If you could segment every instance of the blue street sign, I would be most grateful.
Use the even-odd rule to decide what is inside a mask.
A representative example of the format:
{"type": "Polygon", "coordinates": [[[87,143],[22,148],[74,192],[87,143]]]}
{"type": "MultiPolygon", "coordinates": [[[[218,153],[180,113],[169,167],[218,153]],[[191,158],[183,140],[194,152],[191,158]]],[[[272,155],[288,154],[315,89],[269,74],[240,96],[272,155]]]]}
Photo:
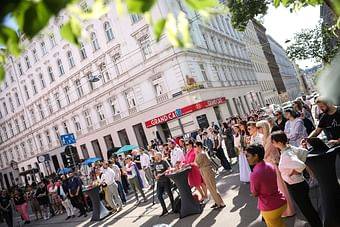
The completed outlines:
{"type": "Polygon", "coordinates": [[[76,142],[76,141],[75,137],[73,133],[69,133],[71,134],[65,134],[60,136],[61,141],[62,145],[66,145],[75,144],[76,142]]]}
{"type": "Polygon", "coordinates": [[[180,109],[176,109],[175,112],[177,117],[181,117],[182,115],[182,110],[180,109]]]}

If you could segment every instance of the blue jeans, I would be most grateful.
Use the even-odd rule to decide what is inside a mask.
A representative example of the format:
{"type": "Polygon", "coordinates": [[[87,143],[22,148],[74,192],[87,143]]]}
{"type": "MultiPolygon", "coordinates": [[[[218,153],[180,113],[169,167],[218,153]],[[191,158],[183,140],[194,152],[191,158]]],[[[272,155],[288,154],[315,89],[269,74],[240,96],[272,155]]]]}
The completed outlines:
{"type": "Polygon", "coordinates": [[[126,199],[122,183],[120,181],[116,181],[116,182],[118,186],[118,192],[121,199],[124,205],[126,203],[126,199]]]}

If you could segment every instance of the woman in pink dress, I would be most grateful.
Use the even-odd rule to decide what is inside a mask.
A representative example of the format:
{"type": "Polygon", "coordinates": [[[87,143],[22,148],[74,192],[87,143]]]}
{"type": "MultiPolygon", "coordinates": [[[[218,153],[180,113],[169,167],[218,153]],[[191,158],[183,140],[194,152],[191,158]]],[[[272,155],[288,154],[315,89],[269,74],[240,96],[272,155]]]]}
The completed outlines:
{"type": "Polygon", "coordinates": [[[265,152],[264,161],[273,165],[275,169],[277,177],[277,183],[279,190],[285,197],[287,201],[287,208],[283,214],[282,215],[283,217],[287,217],[295,215],[294,203],[290,195],[287,187],[281,176],[281,174],[278,168],[278,164],[280,159],[280,154],[277,148],[275,148],[271,141],[270,132],[270,126],[268,121],[264,120],[263,120],[256,123],[256,127],[258,128],[259,132],[263,134],[263,145],[265,149],[265,152]]]}
{"type": "Polygon", "coordinates": [[[196,154],[194,150],[194,143],[191,139],[185,143],[187,150],[186,155],[185,153],[185,158],[182,162],[182,166],[189,165],[191,166],[191,170],[188,174],[188,183],[190,187],[195,187],[196,189],[200,194],[201,198],[198,199],[201,200],[205,200],[208,198],[207,193],[207,189],[202,177],[199,169],[195,162],[196,154]]]}

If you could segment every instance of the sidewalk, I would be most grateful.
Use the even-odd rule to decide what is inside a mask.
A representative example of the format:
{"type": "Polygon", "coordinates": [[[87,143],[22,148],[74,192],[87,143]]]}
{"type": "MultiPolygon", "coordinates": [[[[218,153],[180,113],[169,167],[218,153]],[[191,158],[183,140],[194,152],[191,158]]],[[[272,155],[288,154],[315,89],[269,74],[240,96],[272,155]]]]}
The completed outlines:
{"type": "MultiPolygon", "coordinates": [[[[132,227],[136,226],[147,227],[153,226],[159,224],[170,224],[175,227],[186,227],[195,226],[202,227],[217,226],[240,227],[266,227],[262,221],[256,206],[258,201],[250,195],[249,184],[242,184],[239,180],[238,167],[236,164],[233,168],[235,172],[229,175],[222,173],[217,177],[218,189],[227,205],[223,210],[216,211],[209,208],[214,202],[210,200],[200,215],[193,215],[179,220],[178,214],[170,214],[164,217],[159,218],[158,215],[162,212],[160,204],[157,201],[155,192],[155,198],[156,204],[152,206],[152,191],[147,191],[148,202],[137,206],[134,205],[135,201],[130,199],[121,212],[114,214],[99,222],[90,222],[91,216],[91,212],[87,218],[75,218],[65,221],[66,215],[62,215],[56,216],[46,221],[42,220],[36,221],[32,221],[31,224],[24,226],[41,226],[58,227],[56,226],[69,227],[73,226],[82,227],[94,227],[109,226],[132,227]]],[[[300,227],[309,226],[304,220],[299,210],[296,216],[286,219],[287,226],[292,227],[300,227]]],[[[319,205],[316,198],[317,192],[317,187],[311,190],[311,196],[315,205],[319,205]]],[[[338,159],[338,173],[340,173],[340,162],[338,159]]],[[[170,201],[166,199],[167,205],[170,201]]],[[[6,226],[3,223],[0,227],[6,226]]]]}

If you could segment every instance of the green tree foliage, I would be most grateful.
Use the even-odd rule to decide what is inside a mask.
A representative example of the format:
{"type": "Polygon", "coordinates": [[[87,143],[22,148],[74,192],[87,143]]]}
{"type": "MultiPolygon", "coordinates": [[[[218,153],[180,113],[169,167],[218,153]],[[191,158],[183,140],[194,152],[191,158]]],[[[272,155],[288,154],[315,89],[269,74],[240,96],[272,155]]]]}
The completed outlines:
{"type": "MultiPolygon", "coordinates": [[[[39,33],[48,23],[51,18],[58,15],[61,10],[67,10],[70,16],[70,20],[64,24],[60,31],[63,38],[72,43],[77,45],[82,32],[81,20],[98,17],[107,11],[104,0],[95,0],[89,11],[85,11],[78,6],[79,0],[2,0],[0,10],[0,82],[4,77],[4,71],[3,66],[5,63],[7,54],[18,56],[21,52],[20,40],[19,34],[31,39],[39,33]],[[18,26],[18,32],[6,25],[7,18],[12,18],[18,26]]],[[[182,12],[177,15],[170,14],[154,22],[150,12],[159,0],[110,0],[116,4],[117,11],[121,14],[124,13],[130,13],[143,14],[153,28],[155,39],[159,40],[163,33],[166,33],[169,40],[176,47],[189,47],[191,42],[189,30],[189,21],[185,14],[182,12]]],[[[229,8],[232,18],[232,24],[236,29],[244,30],[248,21],[260,15],[266,14],[269,5],[288,7],[292,9],[297,9],[309,5],[318,5],[326,2],[334,11],[338,15],[340,15],[340,0],[225,0],[226,4],[229,8]]],[[[220,11],[221,5],[219,0],[177,0],[183,2],[192,10],[197,10],[202,16],[207,16],[226,11],[220,11]]]]}
{"type": "Polygon", "coordinates": [[[305,29],[295,35],[293,40],[291,41],[292,43],[288,46],[287,51],[288,56],[293,60],[299,60],[314,59],[319,62],[330,63],[333,58],[334,58],[340,47],[340,43],[339,39],[329,28],[320,24],[313,28],[309,29],[305,29]]]}

